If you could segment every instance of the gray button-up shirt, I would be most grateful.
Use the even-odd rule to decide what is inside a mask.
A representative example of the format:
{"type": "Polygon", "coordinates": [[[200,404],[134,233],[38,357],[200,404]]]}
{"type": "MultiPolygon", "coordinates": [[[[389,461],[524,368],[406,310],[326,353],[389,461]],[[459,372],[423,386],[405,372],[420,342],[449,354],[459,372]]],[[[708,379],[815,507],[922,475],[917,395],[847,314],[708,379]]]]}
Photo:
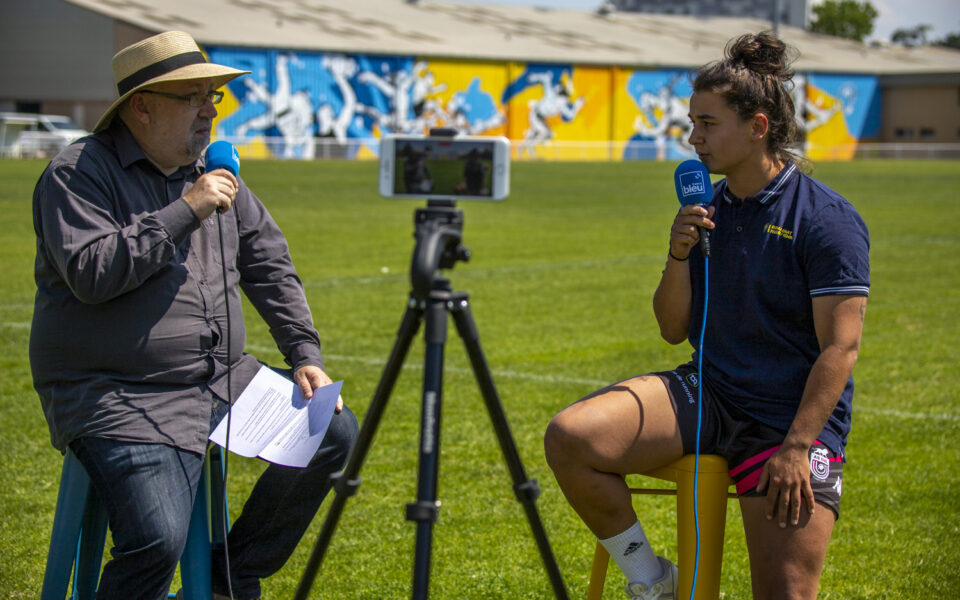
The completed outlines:
{"type": "Polygon", "coordinates": [[[322,367],[320,344],[300,280],[293,267],[283,235],[261,202],[242,181],[232,210],[200,221],[182,198],[203,171],[199,165],[189,165],[166,177],[146,157],[119,118],[112,128],[79,140],[53,159],[36,185],[33,206],[37,246],[35,273],[37,289],[30,341],[31,369],[55,446],[62,451],[73,438],[97,436],[135,442],[162,443],[197,452],[205,451],[212,403],[227,398],[227,363],[232,361],[232,397],[234,401],[261,364],[244,352],[245,334],[239,287],[266,322],[281,352],[293,369],[308,364],[322,367]],[[220,240],[222,230],[227,282],[225,299],[220,240]],[[227,302],[229,306],[230,349],[227,345],[227,302]]]}

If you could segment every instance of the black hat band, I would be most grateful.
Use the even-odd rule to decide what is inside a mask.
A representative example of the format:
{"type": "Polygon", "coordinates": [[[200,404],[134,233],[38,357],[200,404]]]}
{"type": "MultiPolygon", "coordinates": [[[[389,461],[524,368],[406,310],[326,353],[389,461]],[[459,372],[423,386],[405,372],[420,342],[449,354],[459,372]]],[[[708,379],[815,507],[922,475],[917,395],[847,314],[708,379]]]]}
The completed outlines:
{"type": "Polygon", "coordinates": [[[152,64],[137,71],[117,83],[117,87],[120,97],[147,81],[164,74],[183,67],[207,62],[201,52],[195,51],[176,55],[152,64]]]}

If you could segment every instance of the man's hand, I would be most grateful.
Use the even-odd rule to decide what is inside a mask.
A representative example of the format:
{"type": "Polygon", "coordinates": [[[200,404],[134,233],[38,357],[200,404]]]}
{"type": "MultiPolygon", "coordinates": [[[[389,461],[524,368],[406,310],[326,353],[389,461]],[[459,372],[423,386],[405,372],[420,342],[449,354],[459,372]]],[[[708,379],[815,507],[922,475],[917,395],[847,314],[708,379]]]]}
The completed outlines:
{"type": "MultiPolygon", "coordinates": [[[[294,381],[299,387],[307,400],[312,398],[314,390],[332,383],[332,381],[322,368],[311,365],[306,365],[297,369],[293,374],[294,381]]],[[[335,413],[341,413],[343,406],[342,397],[338,397],[335,409],[335,413]]]]}
{"type": "Polygon", "coordinates": [[[799,517],[802,503],[806,502],[807,509],[810,514],[814,513],[815,502],[812,487],[810,483],[810,467],[807,448],[787,448],[783,445],[766,463],[762,471],[757,488],[758,493],[767,488],[766,505],[766,516],[770,521],[778,517],[780,528],[786,528],[788,517],[791,525],[795,526],[799,525],[799,517]]]}
{"type": "Polygon", "coordinates": [[[217,169],[199,177],[192,187],[183,197],[201,221],[205,219],[216,210],[220,209],[222,213],[230,209],[238,191],[238,181],[227,169],[217,169]]]}

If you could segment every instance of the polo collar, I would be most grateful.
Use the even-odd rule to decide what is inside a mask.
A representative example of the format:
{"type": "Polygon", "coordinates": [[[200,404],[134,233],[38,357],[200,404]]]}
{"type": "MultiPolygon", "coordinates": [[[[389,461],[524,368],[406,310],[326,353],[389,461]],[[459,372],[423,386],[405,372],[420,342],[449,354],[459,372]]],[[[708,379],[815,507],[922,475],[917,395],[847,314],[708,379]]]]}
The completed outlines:
{"type": "MultiPolygon", "coordinates": [[[[796,165],[793,161],[789,161],[773,179],[768,183],[766,187],[757,194],[753,196],[743,199],[744,202],[751,201],[755,201],[763,205],[765,205],[776,199],[788,180],[798,171],[796,165]]],[[[722,192],[724,200],[729,204],[739,200],[741,200],[734,195],[729,191],[726,178],[722,182],[722,192]]]]}

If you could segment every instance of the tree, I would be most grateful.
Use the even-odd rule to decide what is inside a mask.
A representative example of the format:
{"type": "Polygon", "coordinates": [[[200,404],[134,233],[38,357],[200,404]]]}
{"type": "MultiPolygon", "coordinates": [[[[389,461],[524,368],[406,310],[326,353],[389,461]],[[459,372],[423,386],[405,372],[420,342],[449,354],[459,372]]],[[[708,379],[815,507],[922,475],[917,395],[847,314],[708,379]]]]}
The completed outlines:
{"type": "Polygon", "coordinates": [[[960,33],[951,33],[946,35],[943,39],[939,40],[933,42],[933,45],[938,46],[951,48],[955,49],[960,50],[960,33]]]}
{"type": "Polygon", "coordinates": [[[873,23],[878,15],[877,11],[868,0],[861,3],[854,0],[826,0],[822,3],[812,7],[814,17],[809,28],[811,32],[844,38],[862,42],[873,30],[873,23]]]}
{"type": "Polygon", "coordinates": [[[907,47],[912,47],[923,46],[927,44],[927,33],[932,29],[932,25],[918,25],[912,28],[901,28],[894,31],[891,36],[891,43],[900,44],[907,47]]]}

